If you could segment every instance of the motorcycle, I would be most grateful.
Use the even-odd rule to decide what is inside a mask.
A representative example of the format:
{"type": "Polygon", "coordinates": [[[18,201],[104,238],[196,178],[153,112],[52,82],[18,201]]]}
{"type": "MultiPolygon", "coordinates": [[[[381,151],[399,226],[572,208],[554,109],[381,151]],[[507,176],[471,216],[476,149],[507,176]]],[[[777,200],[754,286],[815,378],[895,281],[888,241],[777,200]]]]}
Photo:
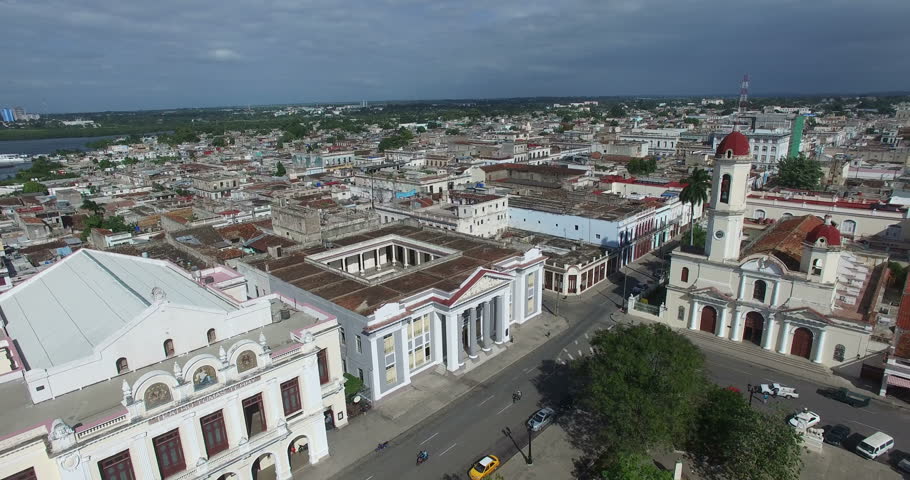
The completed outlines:
{"type": "Polygon", "coordinates": [[[428,453],[425,451],[423,451],[418,454],[417,458],[416,465],[419,465],[428,460],[428,453]]]}
{"type": "Polygon", "coordinates": [[[390,441],[384,441],[386,442],[379,443],[376,448],[375,451],[378,452],[388,447],[390,441]]]}

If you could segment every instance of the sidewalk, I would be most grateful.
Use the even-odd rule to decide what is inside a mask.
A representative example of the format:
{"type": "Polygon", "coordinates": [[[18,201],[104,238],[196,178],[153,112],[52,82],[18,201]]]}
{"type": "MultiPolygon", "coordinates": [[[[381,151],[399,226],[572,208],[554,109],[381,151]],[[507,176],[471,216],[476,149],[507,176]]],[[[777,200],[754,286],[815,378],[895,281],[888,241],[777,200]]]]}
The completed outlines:
{"type": "Polygon", "coordinates": [[[378,443],[391,440],[417,425],[430,416],[446,408],[458,399],[540,346],[551,337],[546,337],[547,331],[554,335],[568,326],[567,321],[544,312],[541,316],[529,321],[523,325],[510,326],[515,341],[496,355],[483,358],[470,368],[453,373],[447,372],[443,366],[436,367],[413,377],[410,385],[382,400],[370,411],[365,414],[354,417],[345,428],[328,432],[329,457],[315,465],[308,465],[294,472],[313,480],[329,479],[372,452],[378,443]]]}
{"type": "MultiPolygon", "coordinates": [[[[803,366],[799,362],[780,354],[765,352],[750,352],[744,349],[741,344],[727,341],[719,341],[708,335],[702,335],[697,331],[689,331],[685,329],[674,329],[679,331],[694,344],[703,350],[749,362],[797,377],[805,379],[821,386],[842,387],[857,391],[856,385],[846,378],[835,374],[828,369],[819,365],[812,364],[803,366]],[[775,358],[778,355],[782,358],[775,358]]],[[[611,313],[611,319],[618,323],[634,324],[643,323],[653,323],[649,320],[629,315],[620,311],[611,313]]],[[[891,397],[881,397],[873,393],[868,394],[872,401],[903,409],[910,409],[910,405],[898,399],[891,397]]]]}
{"type": "MultiPolygon", "coordinates": [[[[505,480],[550,480],[571,479],[574,466],[574,460],[580,456],[580,452],[571,446],[563,429],[558,425],[551,425],[534,439],[534,445],[546,445],[546,448],[535,449],[533,466],[527,466],[522,454],[517,454],[510,459],[500,468],[499,472],[505,480]]],[[[801,480],[815,480],[823,478],[827,480],[902,480],[902,475],[884,464],[864,459],[845,449],[824,444],[822,452],[817,453],[805,452],[802,457],[804,463],[800,476],[801,480]]],[[[689,480],[704,480],[694,472],[682,453],[674,452],[653,454],[652,458],[667,471],[672,472],[677,460],[683,460],[683,478],[689,480]]],[[[526,452],[526,444],[522,448],[526,452]]]]}

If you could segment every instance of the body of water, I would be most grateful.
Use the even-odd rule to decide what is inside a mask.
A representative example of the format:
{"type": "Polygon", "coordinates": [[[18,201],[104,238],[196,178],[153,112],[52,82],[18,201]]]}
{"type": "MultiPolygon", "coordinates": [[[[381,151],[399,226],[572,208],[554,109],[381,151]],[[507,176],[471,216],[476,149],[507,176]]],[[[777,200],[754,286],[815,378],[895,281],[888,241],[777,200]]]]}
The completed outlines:
{"type": "Polygon", "coordinates": [[[21,170],[25,170],[31,167],[32,163],[30,162],[26,162],[24,163],[11,165],[9,166],[4,166],[0,167],[0,180],[5,180],[9,179],[14,178],[17,172],[21,170]]]}
{"type": "Polygon", "coordinates": [[[58,150],[87,150],[86,143],[104,139],[115,139],[123,135],[116,135],[114,136],[80,137],[74,138],[60,138],[29,140],[22,140],[0,141],[0,154],[13,154],[40,155],[51,154],[58,150]]]}

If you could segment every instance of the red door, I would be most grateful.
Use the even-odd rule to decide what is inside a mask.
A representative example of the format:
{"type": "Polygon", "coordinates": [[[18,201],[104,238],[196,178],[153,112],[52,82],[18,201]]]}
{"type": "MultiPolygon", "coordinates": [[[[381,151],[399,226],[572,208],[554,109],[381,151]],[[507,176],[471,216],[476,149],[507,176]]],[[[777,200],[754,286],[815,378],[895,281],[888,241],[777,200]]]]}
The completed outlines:
{"type": "Polygon", "coordinates": [[[761,314],[755,311],[747,313],[745,321],[743,335],[743,341],[753,343],[756,345],[760,345],[763,329],[764,320],[761,314]]]}
{"type": "Polygon", "coordinates": [[[709,306],[705,306],[702,311],[700,325],[700,330],[711,333],[716,333],[717,315],[717,311],[713,307],[709,306]]]}
{"type": "Polygon", "coordinates": [[[791,350],[790,351],[791,355],[799,356],[808,359],[810,358],[813,340],[813,333],[809,330],[803,327],[796,329],[793,335],[791,350]]]}

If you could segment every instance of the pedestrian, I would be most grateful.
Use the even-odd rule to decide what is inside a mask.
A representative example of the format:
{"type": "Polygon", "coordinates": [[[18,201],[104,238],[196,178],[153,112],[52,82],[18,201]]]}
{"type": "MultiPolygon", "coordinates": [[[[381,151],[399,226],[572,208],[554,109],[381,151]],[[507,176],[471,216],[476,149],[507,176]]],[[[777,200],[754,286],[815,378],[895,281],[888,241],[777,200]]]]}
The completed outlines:
{"type": "Polygon", "coordinates": [[[514,338],[515,340],[514,334],[510,336],[510,343],[514,343],[514,338]]]}
{"type": "Polygon", "coordinates": [[[551,332],[549,331],[548,331],[545,336],[548,338],[551,336],[551,332]]]}
{"type": "Polygon", "coordinates": [[[750,394],[753,393],[753,387],[751,383],[748,383],[747,386],[747,391],[751,392],[750,393],[750,394]]]}
{"type": "Polygon", "coordinates": [[[767,404],[768,402],[768,394],[766,393],[764,394],[763,395],[763,403],[767,404]]]}

